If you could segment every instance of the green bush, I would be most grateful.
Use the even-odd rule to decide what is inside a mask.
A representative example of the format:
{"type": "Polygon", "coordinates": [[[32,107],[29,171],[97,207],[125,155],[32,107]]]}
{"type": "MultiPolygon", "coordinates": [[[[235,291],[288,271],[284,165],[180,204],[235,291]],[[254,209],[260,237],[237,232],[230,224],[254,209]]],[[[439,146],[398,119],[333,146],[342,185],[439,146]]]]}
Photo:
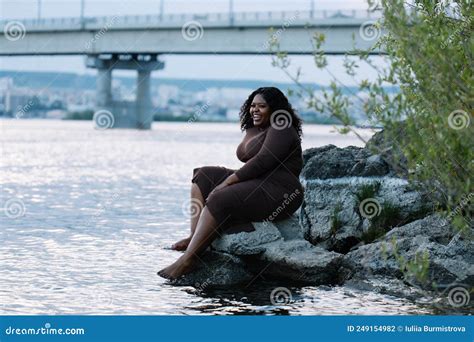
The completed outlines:
{"type": "MultiPolygon", "coordinates": [[[[358,105],[373,125],[381,125],[386,133],[407,158],[408,178],[415,183],[421,183],[427,191],[436,194],[433,199],[439,209],[460,229],[467,231],[472,222],[474,207],[470,200],[474,191],[472,177],[474,173],[474,131],[472,121],[474,102],[474,58],[474,40],[472,34],[474,30],[474,3],[470,0],[447,1],[416,0],[409,4],[401,0],[380,0],[384,18],[371,28],[382,35],[370,51],[353,50],[345,56],[344,65],[347,74],[355,78],[362,63],[376,70],[378,75],[375,80],[362,79],[358,84],[359,91],[366,93],[366,97],[350,96],[343,85],[335,78],[319,97],[299,82],[301,70],[291,74],[288,68],[291,62],[287,54],[281,51],[278,40],[272,35],[270,49],[274,52],[273,65],[284,70],[295,83],[300,97],[305,97],[310,108],[338,119],[341,124],[340,133],[355,132],[349,110],[351,105],[358,105]],[[379,67],[369,55],[379,48],[387,54],[379,56],[387,62],[385,67],[379,67]],[[399,127],[403,121],[403,137],[399,127]],[[399,90],[393,93],[394,88],[399,90]]],[[[327,69],[328,62],[324,50],[324,34],[315,31],[313,38],[315,66],[319,69],[327,69]]]]}
{"type": "Polygon", "coordinates": [[[389,202],[384,202],[381,206],[379,213],[375,216],[369,220],[370,224],[367,230],[362,234],[361,239],[365,244],[371,243],[377,239],[385,235],[389,231],[393,228],[403,223],[399,207],[389,202]]]}
{"type": "Polygon", "coordinates": [[[342,203],[338,202],[333,209],[333,211],[330,218],[331,230],[331,236],[335,236],[335,235],[340,228],[342,228],[343,224],[342,220],[339,217],[339,215],[342,210],[342,203]]]}

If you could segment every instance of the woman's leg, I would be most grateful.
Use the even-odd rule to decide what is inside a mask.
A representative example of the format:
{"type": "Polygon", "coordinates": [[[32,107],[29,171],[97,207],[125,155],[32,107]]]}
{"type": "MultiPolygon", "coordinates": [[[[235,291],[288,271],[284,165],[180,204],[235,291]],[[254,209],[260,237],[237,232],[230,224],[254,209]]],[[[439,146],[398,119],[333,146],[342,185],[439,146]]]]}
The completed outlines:
{"type": "Polygon", "coordinates": [[[202,211],[194,233],[188,246],[185,253],[175,262],[171,265],[159,271],[158,275],[168,279],[175,279],[191,271],[196,260],[199,254],[207,248],[217,236],[217,223],[207,207],[204,207],[202,211]]]}
{"type": "Polygon", "coordinates": [[[197,224],[201,215],[202,209],[204,206],[204,199],[198,185],[196,183],[192,183],[191,192],[191,210],[192,214],[191,217],[191,221],[190,236],[181,240],[176,243],[172,245],[171,249],[179,251],[183,251],[187,248],[196,229],[197,224]]]}

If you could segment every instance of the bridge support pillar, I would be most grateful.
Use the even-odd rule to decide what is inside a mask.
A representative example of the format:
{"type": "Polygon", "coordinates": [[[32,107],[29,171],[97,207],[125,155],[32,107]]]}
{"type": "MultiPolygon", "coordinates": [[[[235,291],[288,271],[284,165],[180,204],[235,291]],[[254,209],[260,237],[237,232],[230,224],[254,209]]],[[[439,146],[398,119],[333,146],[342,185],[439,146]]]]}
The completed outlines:
{"type": "Polygon", "coordinates": [[[112,76],[112,69],[107,67],[105,68],[99,68],[98,71],[96,83],[97,89],[96,105],[99,107],[109,107],[112,103],[112,94],[111,90],[112,76]]]}
{"type": "Polygon", "coordinates": [[[138,70],[137,84],[136,89],[136,104],[137,120],[138,128],[143,129],[150,129],[154,114],[151,99],[150,86],[150,82],[151,70],[138,70]]]}
{"type": "MultiPolygon", "coordinates": [[[[111,125],[105,128],[125,128],[150,129],[153,121],[154,113],[151,97],[151,72],[155,70],[159,70],[164,68],[164,62],[159,61],[156,55],[126,55],[110,54],[104,55],[88,56],[86,62],[87,67],[98,69],[97,88],[96,113],[106,113],[109,117],[107,122],[111,125]],[[120,69],[137,70],[138,73],[136,85],[136,99],[135,103],[117,100],[113,100],[111,90],[113,69],[120,69]]],[[[96,125],[100,127],[97,121],[96,125]]]]}

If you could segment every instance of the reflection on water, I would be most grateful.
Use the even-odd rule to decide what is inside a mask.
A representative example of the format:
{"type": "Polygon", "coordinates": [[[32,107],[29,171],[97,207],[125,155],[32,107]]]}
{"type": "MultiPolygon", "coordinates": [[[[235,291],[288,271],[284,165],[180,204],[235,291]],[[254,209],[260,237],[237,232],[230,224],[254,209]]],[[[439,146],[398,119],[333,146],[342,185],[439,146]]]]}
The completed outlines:
{"type": "MultiPolygon", "coordinates": [[[[259,282],[239,289],[197,290],[193,288],[169,286],[155,272],[173,261],[180,254],[164,248],[187,234],[189,223],[185,206],[188,199],[193,168],[206,165],[220,165],[235,169],[242,165],[235,155],[235,150],[243,135],[238,124],[164,123],[155,124],[152,131],[120,130],[95,131],[90,122],[72,122],[37,120],[2,120],[0,124],[0,185],[1,228],[0,233],[0,313],[9,314],[379,314],[426,313],[425,309],[400,299],[341,287],[291,287],[292,301],[285,305],[271,305],[270,291],[281,284],[259,282]],[[24,212],[15,212],[13,204],[19,205],[24,212]]],[[[325,126],[304,126],[303,148],[333,144],[341,146],[364,144],[353,137],[340,137],[325,126]]],[[[371,131],[361,131],[368,138],[371,131]]]]}

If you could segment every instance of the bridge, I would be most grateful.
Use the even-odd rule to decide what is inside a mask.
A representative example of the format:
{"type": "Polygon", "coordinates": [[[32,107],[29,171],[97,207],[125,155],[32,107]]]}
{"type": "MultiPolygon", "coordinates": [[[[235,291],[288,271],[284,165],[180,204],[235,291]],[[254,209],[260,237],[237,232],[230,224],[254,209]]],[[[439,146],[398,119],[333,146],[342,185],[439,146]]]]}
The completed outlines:
{"type": "Polygon", "coordinates": [[[280,43],[280,49],[291,54],[308,55],[313,53],[312,34],[316,31],[325,34],[324,50],[329,54],[339,55],[349,52],[354,48],[367,49],[374,45],[379,34],[372,25],[382,14],[377,11],[355,10],[313,10],[309,11],[230,12],[221,13],[91,17],[8,20],[0,20],[0,26],[4,33],[0,38],[0,56],[82,55],[87,56],[86,66],[98,69],[97,88],[97,109],[110,111],[115,114],[114,127],[134,127],[149,130],[153,117],[150,96],[150,76],[152,71],[164,69],[164,63],[158,59],[160,54],[236,54],[245,55],[272,54],[270,47],[272,39],[276,38],[280,43]],[[136,104],[125,110],[122,103],[114,103],[111,94],[112,73],[114,69],[137,69],[136,104]]]}

